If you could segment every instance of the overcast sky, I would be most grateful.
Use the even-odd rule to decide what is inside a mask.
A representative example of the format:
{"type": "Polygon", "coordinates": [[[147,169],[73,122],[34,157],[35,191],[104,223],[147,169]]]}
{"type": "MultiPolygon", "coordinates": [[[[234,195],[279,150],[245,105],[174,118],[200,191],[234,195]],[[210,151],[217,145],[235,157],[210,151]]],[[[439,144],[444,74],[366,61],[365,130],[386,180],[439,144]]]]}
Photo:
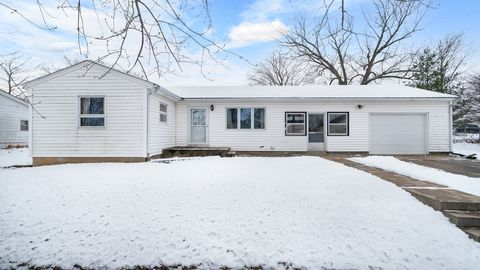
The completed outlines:
{"type": "MultiPolygon", "coordinates": [[[[319,0],[210,0],[210,11],[213,22],[213,34],[217,40],[221,40],[230,50],[241,55],[253,63],[258,63],[277,46],[275,40],[280,38],[278,30],[288,31],[295,16],[303,15],[314,16],[319,0]]],[[[64,66],[63,55],[80,59],[75,32],[75,17],[71,15],[67,18],[57,11],[55,7],[59,1],[45,0],[46,8],[51,8],[56,18],[50,18],[50,23],[58,27],[56,31],[46,31],[34,26],[15,14],[0,7],[0,54],[18,51],[30,59],[31,65],[44,64],[56,66],[64,66]]],[[[451,33],[464,32],[467,48],[470,52],[469,63],[471,70],[480,71],[480,54],[478,49],[480,45],[480,1],[476,0],[433,0],[435,8],[430,10],[422,22],[423,30],[408,42],[416,46],[426,45],[451,33]]],[[[149,79],[167,86],[172,85],[247,85],[247,74],[253,67],[247,62],[228,55],[222,62],[224,66],[215,64],[207,65],[207,79],[201,75],[197,66],[191,65],[182,66],[183,71],[177,70],[176,74],[170,74],[160,79],[152,77],[149,79]]],[[[23,11],[26,16],[40,23],[36,1],[2,0],[4,2],[23,11]]],[[[354,21],[360,19],[361,10],[368,10],[369,0],[345,0],[352,14],[354,21]]],[[[94,47],[89,56],[94,59],[99,56],[101,50],[94,47]]],[[[193,47],[189,53],[193,56],[197,53],[193,47]]]]}

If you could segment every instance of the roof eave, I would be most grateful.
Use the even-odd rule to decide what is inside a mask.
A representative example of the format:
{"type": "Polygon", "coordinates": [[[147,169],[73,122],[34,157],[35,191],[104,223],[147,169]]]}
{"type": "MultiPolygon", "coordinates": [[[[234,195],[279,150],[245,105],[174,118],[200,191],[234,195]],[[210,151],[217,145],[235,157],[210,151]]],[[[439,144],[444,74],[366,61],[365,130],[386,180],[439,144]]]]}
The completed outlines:
{"type": "Polygon", "coordinates": [[[453,101],[458,97],[185,97],[181,99],[186,101],[191,100],[294,100],[298,101],[307,100],[436,100],[453,101]]]}

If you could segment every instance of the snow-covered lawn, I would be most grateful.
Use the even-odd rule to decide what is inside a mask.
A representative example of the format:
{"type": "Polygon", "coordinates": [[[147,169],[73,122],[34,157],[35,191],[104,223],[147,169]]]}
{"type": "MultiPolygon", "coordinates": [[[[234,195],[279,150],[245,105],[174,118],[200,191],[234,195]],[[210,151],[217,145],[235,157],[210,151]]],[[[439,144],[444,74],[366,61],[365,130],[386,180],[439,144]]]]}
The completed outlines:
{"type": "Polygon", "coordinates": [[[462,134],[454,134],[453,137],[453,142],[456,143],[468,143],[477,142],[477,144],[480,140],[480,134],[468,134],[464,133],[462,134]]]}
{"type": "Polygon", "coordinates": [[[364,269],[379,267],[386,269],[477,269],[480,264],[480,244],[470,239],[442,215],[419,202],[406,192],[387,182],[355,169],[317,157],[262,158],[248,157],[229,158],[209,157],[161,163],[113,164],[77,164],[0,170],[0,268],[4,269],[22,262],[31,265],[57,265],[70,269],[74,264],[95,268],[106,267],[110,268],[139,265],[199,265],[204,268],[256,266],[280,267],[279,262],[316,269],[323,267],[364,269]]]}
{"type": "Polygon", "coordinates": [[[478,143],[454,143],[453,146],[453,152],[455,153],[462,154],[467,156],[472,154],[476,154],[477,159],[480,159],[480,144],[478,143]]]}
{"type": "Polygon", "coordinates": [[[0,167],[5,167],[17,165],[28,165],[32,164],[32,160],[30,156],[29,155],[29,149],[27,148],[14,148],[10,149],[0,149],[0,167]]]}
{"type": "Polygon", "coordinates": [[[362,157],[348,158],[352,161],[390,171],[412,177],[421,180],[423,180],[439,184],[468,193],[480,196],[480,179],[451,173],[441,170],[416,164],[409,162],[403,161],[391,156],[370,156],[366,157],[362,157]]]}

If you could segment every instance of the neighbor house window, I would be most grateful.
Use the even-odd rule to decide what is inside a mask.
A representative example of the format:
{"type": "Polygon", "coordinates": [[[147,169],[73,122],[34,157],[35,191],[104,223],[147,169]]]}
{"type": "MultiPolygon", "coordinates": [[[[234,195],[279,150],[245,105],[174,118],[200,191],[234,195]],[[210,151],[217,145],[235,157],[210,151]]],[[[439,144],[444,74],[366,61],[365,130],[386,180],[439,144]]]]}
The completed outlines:
{"type": "Polygon", "coordinates": [[[28,131],[29,129],[28,120],[20,120],[20,131],[28,131]]]}
{"type": "Polygon", "coordinates": [[[105,97],[80,97],[80,127],[105,127],[105,97]]]}
{"type": "Polygon", "coordinates": [[[227,129],[265,129],[265,108],[227,108],[226,113],[226,123],[227,129]]]}
{"type": "Polygon", "coordinates": [[[160,104],[160,122],[162,122],[166,123],[167,121],[168,109],[167,104],[161,103],[160,104]]]}
{"type": "Polygon", "coordinates": [[[347,112],[330,112],[327,114],[328,124],[328,135],[331,136],[348,136],[349,134],[349,113],[347,112]]]}
{"type": "Polygon", "coordinates": [[[286,112],[285,115],[285,135],[290,136],[305,136],[306,134],[306,127],[305,129],[306,123],[305,121],[306,117],[306,113],[304,112],[286,112]]]}

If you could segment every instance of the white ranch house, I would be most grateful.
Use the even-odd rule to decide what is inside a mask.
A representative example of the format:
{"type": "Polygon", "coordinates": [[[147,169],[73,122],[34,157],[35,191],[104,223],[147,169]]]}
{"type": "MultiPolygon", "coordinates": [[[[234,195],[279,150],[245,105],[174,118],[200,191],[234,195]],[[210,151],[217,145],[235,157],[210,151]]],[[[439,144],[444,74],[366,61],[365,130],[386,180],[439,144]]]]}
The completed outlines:
{"type": "Polygon", "coordinates": [[[31,153],[35,165],[69,162],[98,161],[140,161],[161,154],[164,149],[177,146],[229,147],[234,151],[295,151],[362,152],[373,154],[424,154],[451,151],[452,144],[451,125],[452,118],[451,104],[455,96],[398,85],[350,86],[317,86],[269,87],[257,86],[165,88],[115,70],[108,72],[109,68],[91,61],[85,61],[26,83],[25,87],[32,91],[36,112],[31,109],[31,153]]]}
{"type": "Polygon", "coordinates": [[[29,122],[30,116],[28,103],[4,91],[0,90],[0,149],[6,147],[27,146],[29,137],[29,122]]]}

